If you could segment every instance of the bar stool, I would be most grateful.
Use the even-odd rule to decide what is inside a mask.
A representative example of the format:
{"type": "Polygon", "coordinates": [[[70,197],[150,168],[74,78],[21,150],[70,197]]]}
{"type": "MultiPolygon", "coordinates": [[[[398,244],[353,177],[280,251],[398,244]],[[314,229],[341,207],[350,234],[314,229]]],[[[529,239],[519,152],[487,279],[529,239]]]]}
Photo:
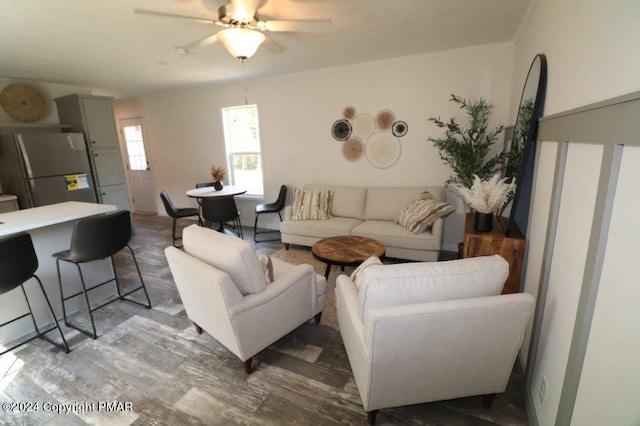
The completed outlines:
{"type": "Polygon", "coordinates": [[[29,312],[4,323],[0,325],[1,328],[27,316],[31,317],[36,333],[36,335],[9,348],[0,353],[2,355],[38,337],[48,341],[68,354],[69,348],[58,323],[47,295],[41,281],[35,274],[38,267],[38,261],[30,235],[26,233],[22,233],[0,239],[0,296],[20,287],[25,298],[29,312]],[[37,281],[42,292],[53,321],[53,326],[41,331],[38,327],[28,298],[23,284],[32,278],[37,281]],[[62,345],[56,342],[45,335],[56,328],[62,340],[62,345]]]}
{"type": "Polygon", "coordinates": [[[70,249],[53,254],[56,259],[56,263],[65,324],[95,339],[97,338],[93,312],[117,300],[123,300],[143,306],[148,309],[152,307],[134,252],[128,243],[131,237],[131,227],[130,214],[128,210],[121,210],[114,213],[78,220],[74,226],[70,249]],[[126,292],[122,293],[113,261],[113,256],[125,247],[128,248],[134,262],[140,281],[140,286],[126,292]],[[106,258],[110,259],[113,278],[87,288],[82,271],[81,264],[106,258]],[[66,313],[65,302],[80,295],[84,295],[92,327],[92,332],[83,329],[69,322],[66,313]],[[60,261],[70,262],[76,265],[81,280],[82,290],[65,297],[63,289],[60,268],[60,261]],[[115,280],[118,296],[92,309],[88,296],[88,292],[104,285],[115,280]],[[125,296],[142,289],[147,300],[147,305],[125,297],[125,296]]]}
{"type": "Polygon", "coordinates": [[[276,230],[257,231],[258,218],[260,214],[269,213],[277,213],[279,217],[281,222],[282,222],[281,210],[284,208],[286,200],[287,189],[286,185],[281,185],[278,197],[276,201],[271,203],[258,204],[255,208],[254,236],[254,240],[256,243],[260,242],[275,241],[279,241],[276,239],[270,239],[262,240],[258,241],[256,237],[257,234],[280,232],[276,230]]]}
{"type": "Polygon", "coordinates": [[[194,216],[198,217],[199,224],[201,224],[200,213],[198,208],[179,208],[175,206],[166,192],[162,191],[160,195],[167,214],[173,219],[172,230],[172,245],[177,248],[176,241],[182,237],[176,237],[176,224],[178,218],[182,218],[194,216]]]}

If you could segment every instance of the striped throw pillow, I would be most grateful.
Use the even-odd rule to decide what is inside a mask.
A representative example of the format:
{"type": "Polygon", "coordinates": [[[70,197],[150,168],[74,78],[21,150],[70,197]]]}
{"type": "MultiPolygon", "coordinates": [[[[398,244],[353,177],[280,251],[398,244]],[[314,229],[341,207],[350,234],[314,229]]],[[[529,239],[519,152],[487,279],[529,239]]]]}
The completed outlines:
{"type": "Polygon", "coordinates": [[[403,208],[395,219],[395,222],[401,225],[414,234],[419,234],[423,232],[429,227],[438,219],[446,216],[455,211],[454,207],[447,203],[434,200],[429,193],[426,191],[421,194],[407,206],[403,208]]]}
{"type": "Polygon", "coordinates": [[[304,190],[296,189],[294,195],[294,200],[292,208],[292,220],[322,220],[329,219],[332,217],[330,213],[333,196],[333,191],[304,190]]]}

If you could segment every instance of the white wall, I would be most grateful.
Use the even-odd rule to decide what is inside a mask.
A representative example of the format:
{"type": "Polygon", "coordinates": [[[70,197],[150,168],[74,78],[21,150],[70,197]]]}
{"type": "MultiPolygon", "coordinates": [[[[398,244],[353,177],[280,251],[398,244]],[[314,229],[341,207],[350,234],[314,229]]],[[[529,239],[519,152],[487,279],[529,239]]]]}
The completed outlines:
{"type": "Polygon", "coordinates": [[[640,310],[637,305],[640,300],[640,286],[637,281],[640,276],[640,264],[637,257],[637,243],[640,239],[640,228],[637,224],[637,213],[640,208],[637,185],[640,180],[640,148],[624,147],[623,154],[615,197],[607,246],[584,366],[571,423],[576,425],[591,424],[640,425],[640,410],[638,406],[640,399],[640,326],[640,310]]]}
{"type": "MultiPolygon", "coordinates": [[[[91,94],[91,90],[82,87],[69,85],[41,82],[26,81],[15,79],[0,77],[0,91],[10,84],[21,83],[35,88],[45,97],[47,112],[45,116],[33,124],[59,124],[56,105],[53,99],[57,97],[78,93],[91,94]]],[[[9,116],[0,107],[0,123],[20,123],[19,121],[9,116]]]]}
{"type": "MultiPolygon", "coordinates": [[[[449,167],[440,160],[437,152],[427,138],[440,136],[442,132],[427,119],[434,115],[445,119],[454,116],[466,123],[465,113],[448,101],[452,93],[471,99],[485,98],[494,105],[493,124],[508,124],[511,81],[512,47],[508,43],[437,53],[246,81],[248,102],[258,104],[265,176],[265,199],[274,200],[281,183],[293,187],[309,182],[337,183],[351,185],[385,186],[404,185],[442,185],[451,173],[449,167]],[[341,117],[343,108],[348,105],[372,115],[383,109],[393,110],[397,119],[406,121],[410,131],[401,139],[402,153],[398,163],[387,169],[376,169],[363,159],[353,164],[342,157],[339,143],[332,138],[330,131],[333,122],[341,117]]],[[[243,100],[242,81],[230,84],[202,87],[143,97],[136,100],[138,115],[144,116],[158,190],[166,190],[178,205],[194,203],[183,194],[196,183],[210,180],[209,170],[212,164],[224,164],[224,144],[220,108],[241,104],[243,100]]],[[[445,242],[449,241],[453,251],[462,239],[462,214],[447,220],[459,222],[457,226],[448,226],[445,242]]],[[[253,223],[253,203],[239,201],[239,206],[244,225],[253,223]]],[[[116,117],[131,113],[132,100],[116,101],[116,117]]],[[[499,140],[495,147],[501,149],[502,144],[499,140]]]]}
{"type": "MultiPolygon", "coordinates": [[[[532,12],[528,20],[524,22],[515,44],[513,88],[511,102],[513,112],[518,103],[523,82],[532,59],[537,53],[545,53],[548,64],[548,80],[546,96],[545,116],[640,90],[640,57],[637,53],[637,41],[640,37],[640,2],[627,0],[606,1],[602,0],[536,0],[532,6],[532,12]]],[[[565,250],[561,245],[553,255],[552,264],[565,263],[572,268],[567,271],[555,270],[556,278],[551,280],[546,302],[541,338],[533,380],[527,391],[534,404],[530,409],[540,424],[554,424],[557,413],[558,403],[566,370],[568,350],[567,346],[572,335],[578,294],[574,287],[581,279],[584,267],[585,241],[575,240],[571,250],[565,250]],[[544,406],[539,403],[539,390],[542,376],[546,376],[548,388],[544,406]],[[574,318],[566,317],[573,313],[574,318]]],[[[612,372],[618,374],[625,370],[637,376],[638,362],[621,362],[619,351],[611,350],[602,334],[613,333],[631,337],[637,332],[637,321],[622,323],[614,319],[620,316],[637,318],[637,301],[630,297],[618,297],[617,304],[601,302],[599,293],[597,305],[597,325],[594,317],[593,332],[601,333],[595,341],[590,340],[582,374],[590,388],[581,385],[574,409],[574,424],[624,424],[610,421],[613,415],[628,419],[630,413],[638,413],[637,404],[629,404],[625,402],[631,387],[623,385],[619,387],[608,381],[598,370],[603,365],[615,366],[612,372]],[[600,422],[589,415],[599,410],[600,422]],[[606,401],[602,399],[604,392],[609,392],[606,401]]],[[[539,238],[529,240],[525,291],[537,295],[540,263],[545,241],[539,238]]],[[[547,208],[548,199],[534,199],[533,210],[544,223],[541,213],[547,208]]],[[[573,187],[589,196],[596,190],[592,182],[588,188],[585,182],[573,187]]],[[[585,171],[577,168],[569,171],[565,179],[574,180],[585,171]]],[[[627,269],[613,272],[613,276],[634,276],[632,266],[627,269]]],[[[563,227],[586,227],[571,221],[559,226],[559,231],[567,232],[563,227]]],[[[553,173],[553,164],[538,165],[542,173],[553,173]]],[[[570,193],[563,191],[562,204],[571,203],[570,193]]],[[[629,158],[630,162],[637,170],[640,166],[637,158],[629,158]]],[[[589,166],[594,174],[599,173],[599,164],[589,166]]],[[[614,288],[605,284],[606,291],[615,292],[614,288]]],[[[580,216],[594,213],[581,211],[580,216]]],[[[637,418],[627,424],[637,424],[637,418]]],[[[604,280],[599,286],[602,292],[604,280]]]]}

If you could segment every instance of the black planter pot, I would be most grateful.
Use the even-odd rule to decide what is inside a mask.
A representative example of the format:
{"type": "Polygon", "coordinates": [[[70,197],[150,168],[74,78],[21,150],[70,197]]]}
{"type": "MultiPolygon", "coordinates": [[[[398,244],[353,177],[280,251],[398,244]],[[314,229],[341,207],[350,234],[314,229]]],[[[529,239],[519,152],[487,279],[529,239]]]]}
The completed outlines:
{"type": "Polygon", "coordinates": [[[216,191],[219,191],[223,189],[223,185],[222,182],[218,181],[217,181],[215,182],[214,182],[213,186],[216,191]]]}
{"type": "Polygon", "coordinates": [[[476,212],[474,220],[474,230],[478,232],[491,232],[493,228],[493,213],[482,213],[476,212]]]}

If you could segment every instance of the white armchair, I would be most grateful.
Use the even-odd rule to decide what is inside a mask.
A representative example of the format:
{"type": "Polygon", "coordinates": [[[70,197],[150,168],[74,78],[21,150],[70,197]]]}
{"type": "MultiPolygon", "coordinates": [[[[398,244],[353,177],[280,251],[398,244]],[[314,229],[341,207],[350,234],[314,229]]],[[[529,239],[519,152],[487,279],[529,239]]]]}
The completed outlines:
{"type": "Polygon", "coordinates": [[[534,303],[533,297],[525,293],[501,295],[501,291],[508,274],[508,263],[498,255],[451,261],[368,266],[362,273],[359,287],[346,275],[338,276],[336,292],[338,322],[359,393],[370,424],[374,424],[378,409],[479,395],[485,396],[484,403],[489,407],[495,394],[505,391],[518,351],[521,347],[526,326],[532,315],[534,303]]]}
{"type": "Polygon", "coordinates": [[[170,268],[188,317],[192,320],[198,333],[207,332],[243,361],[245,372],[250,375],[252,357],[314,316],[317,325],[325,305],[326,280],[315,272],[311,265],[292,265],[277,259],[272,259],[273,271],[273,282],[267,284],[264,269],[260,263],[255,249],[249,242],[192,224],[183,231],[183,251],[172,247],[166,247],[165,252],[170,268]]]}

